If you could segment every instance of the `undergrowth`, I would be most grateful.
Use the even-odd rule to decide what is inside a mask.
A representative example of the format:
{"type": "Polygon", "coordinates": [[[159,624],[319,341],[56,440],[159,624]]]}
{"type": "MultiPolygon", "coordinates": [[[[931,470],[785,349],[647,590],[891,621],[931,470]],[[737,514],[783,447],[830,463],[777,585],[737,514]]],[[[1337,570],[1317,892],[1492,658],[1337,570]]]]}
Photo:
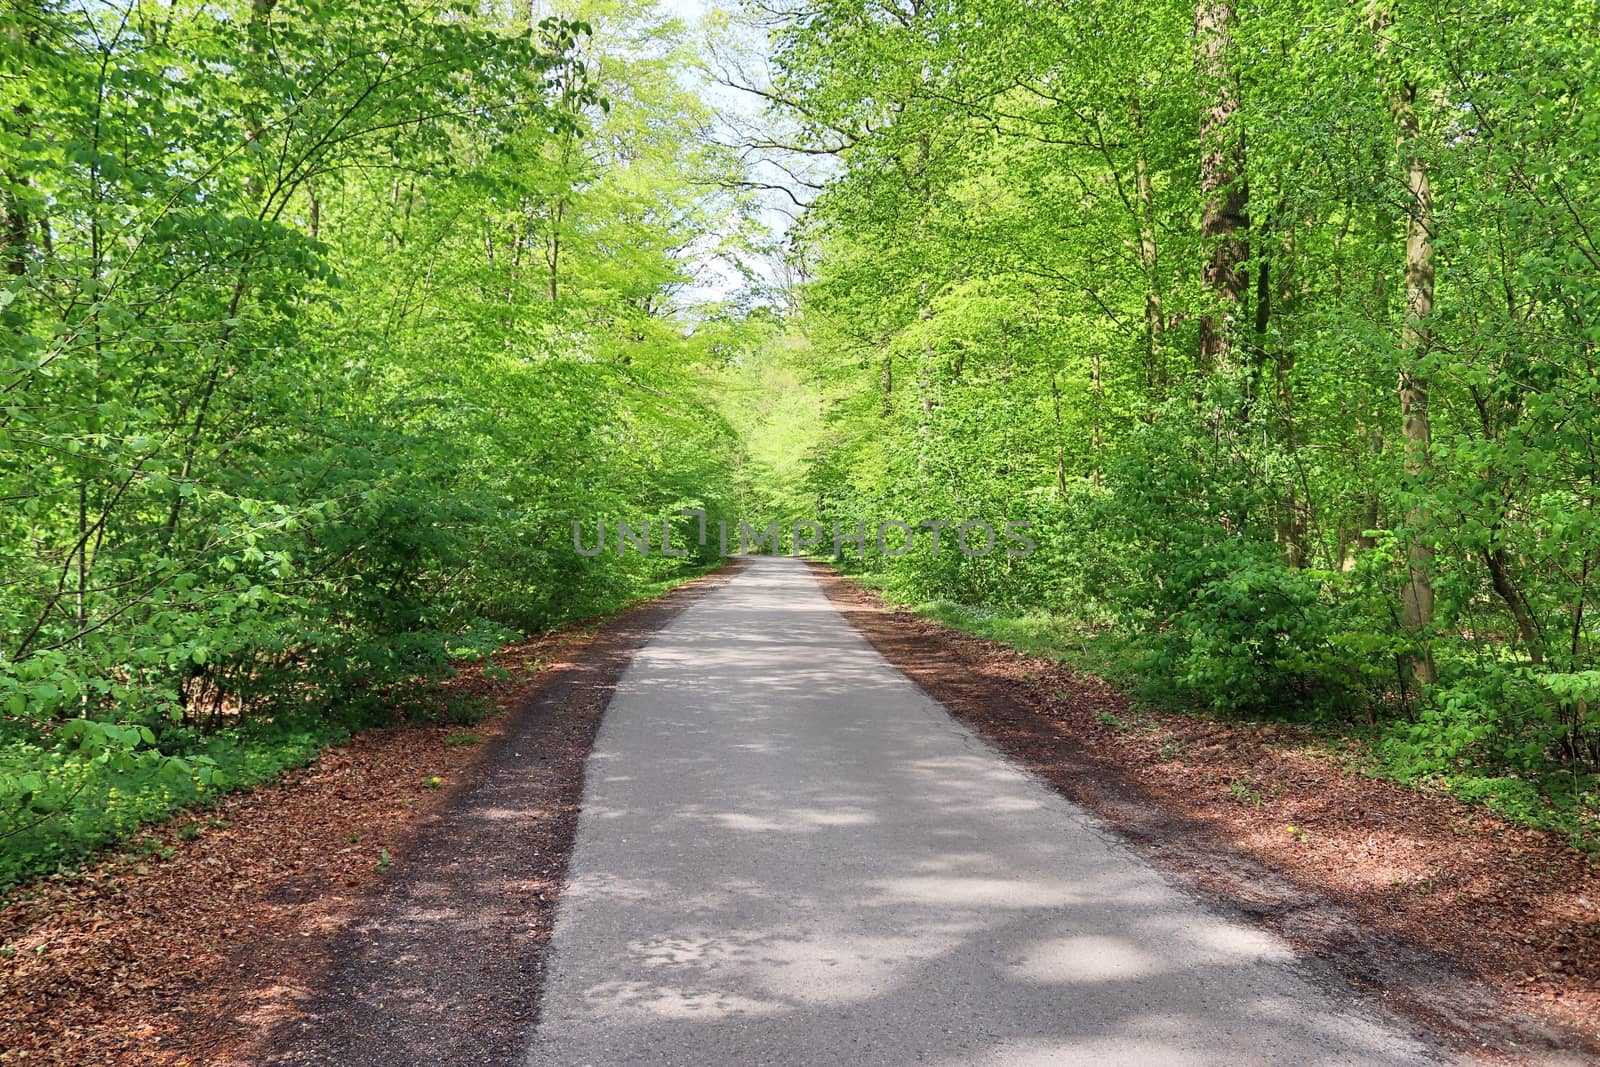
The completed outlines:
{"type": "MultiPolygon", "coordinates": [[[[1302,708],[1255,710],[1249,719],[1295,721],[1311,727],[1316,737],[1360,773],[1417,788],[1439,790],[1467,803],[1481,805],[1515,824],[1564,835],[1575,848],[1600,852],[1600,785],[1593,776],[1564,771],[1537,773],[1475,760],[1467,745],[1452,745],[1452,727],[1459,728],[1461,718],[1435,702],[1415,716],[1386,721],[1324,712],[1307,717],[1302,708]]],[[[916,613],[947,627],[1004,644],[1026,654],[1057,660],[1106,679],[1127,693],[1136,706],[1201,717],[1237,720],[1241,717],[1218,713],[1202,695],[1177,683],[1159,669],[1160,655],[1154,641],[1125,634],[1115,627],[1042,610],[1003,609],[936,600],[914,606],[916,613]]]]}
{"type": "MultiPolygon", "coordinates": [[[[0,894],[33,878],[74,869],[143,828],[168,822],[178,813],[275,780],[363,730],[418,722],[470,728],[495,710],[487,699],[459,697],[441,686],[441,675],[359,697],[331,711],[250,720],[243,725],[209,730],[173,724],[140,727],[139,751],[133,756],[87,748],[70,736],[43,737],[15,727],[0,733],[0,779],[14,786],[0,799],[0,894]]],[[[449,654],[456,671],[481,671],[492,680],[512,680],[493,660],[493,649],[516,636],[498,629],[455,639],[449,654]]],[[[605,612],[573,627],[579,631],[595,628],[630,605],[659,596],[711,569],[703,566],[681,576],[646,583],[612,597],[605,612]]],[[[475,744],[481,736],[464,729],[447,736],[447,745],[475,744]]]]}

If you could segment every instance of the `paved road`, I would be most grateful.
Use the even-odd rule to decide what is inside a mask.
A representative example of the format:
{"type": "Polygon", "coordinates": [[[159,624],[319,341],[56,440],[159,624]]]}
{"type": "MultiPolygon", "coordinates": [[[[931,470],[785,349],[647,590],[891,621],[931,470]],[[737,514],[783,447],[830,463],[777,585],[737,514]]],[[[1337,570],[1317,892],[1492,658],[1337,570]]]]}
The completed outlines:
{"type": "Polygon", "coordinates": [[[1386,1064],[1434,1062],[1401,1024],[1366,1013],[1304,974],[1283,942],[1218,916],[1172,886],[1092,818],[988,747],[882,659],[832,606],[802,563],[758,558],[742,574],[683,613],[635,658],[615,695],[590,762],[570,881],[558,916],[532,1065],[839,1065],[1386,1064]]]}

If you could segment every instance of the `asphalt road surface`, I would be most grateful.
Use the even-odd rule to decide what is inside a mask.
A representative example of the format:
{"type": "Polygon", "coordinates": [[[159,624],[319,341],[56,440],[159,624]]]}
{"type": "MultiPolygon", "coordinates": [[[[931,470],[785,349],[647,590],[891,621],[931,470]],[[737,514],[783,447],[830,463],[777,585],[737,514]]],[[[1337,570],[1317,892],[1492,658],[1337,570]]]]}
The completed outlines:
{"type": "Polygon", "coordinates": [[[840,1065],[1389,1064],[1437,1062],[1410,1026],[1357,1005],[1354,995],[1310,974],[1281,940],[1223,917],[1172,885],[1092,817],[988,747],[885,661],[831,605],[803,563],[760,557],[724,586],[683,612],[635,657],[615,694],[590,761],[570,879],[558,916],[530,1065],[840,1065]]]}

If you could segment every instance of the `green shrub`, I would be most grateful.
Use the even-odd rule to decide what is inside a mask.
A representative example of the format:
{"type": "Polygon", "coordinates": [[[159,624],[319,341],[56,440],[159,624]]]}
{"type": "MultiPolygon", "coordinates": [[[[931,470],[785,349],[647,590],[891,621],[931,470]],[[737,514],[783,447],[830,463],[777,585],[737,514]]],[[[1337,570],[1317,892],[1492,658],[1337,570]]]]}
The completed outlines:
{"type": "Polygon", "coordinates": [[[1233,539],[1168,557],[1162,610],[1152,626],[1155,650],[1148,664],[1219,711],[1238,714],[1293,714],[1324,709],[1342,697],[1352,671],[1333,638],[1335,617],[1324,591],[1333,575],[1287,568],[1275,546],[1233,539]]]}
{"type": "Polygon", "coordinates": [[[65,739],[43,746],[31,738],[12,736],[0,748],[0,889],[32,877],[72,867],[143,825],[162,822],[177,811],[271,779],[314,758],[324,747],[348,736],[342,728],[328,724],[319,730],[221,731],[192,746],[184,758],[166,756],[156,749],[92,752],[65,739]]]}

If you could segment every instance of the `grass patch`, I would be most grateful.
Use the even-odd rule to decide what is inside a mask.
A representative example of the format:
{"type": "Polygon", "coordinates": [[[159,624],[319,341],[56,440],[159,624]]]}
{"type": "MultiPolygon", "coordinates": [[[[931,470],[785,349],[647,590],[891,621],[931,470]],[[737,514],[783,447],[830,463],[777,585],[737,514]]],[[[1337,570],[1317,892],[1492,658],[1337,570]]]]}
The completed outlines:
{"type": "Polygon", "coordinates": [[[1174,702],[1175,695],[1143,668],[1149,651],[1110,626],[1092,624],[1068,615],[1036,609],[1018,610],[991,608],[938,600],[914,606],[915,613],[951,628],[1001,643],[1027,654],[1059,661],[1112,682],[1140,702],[1164,706],[1174,702]]]}

